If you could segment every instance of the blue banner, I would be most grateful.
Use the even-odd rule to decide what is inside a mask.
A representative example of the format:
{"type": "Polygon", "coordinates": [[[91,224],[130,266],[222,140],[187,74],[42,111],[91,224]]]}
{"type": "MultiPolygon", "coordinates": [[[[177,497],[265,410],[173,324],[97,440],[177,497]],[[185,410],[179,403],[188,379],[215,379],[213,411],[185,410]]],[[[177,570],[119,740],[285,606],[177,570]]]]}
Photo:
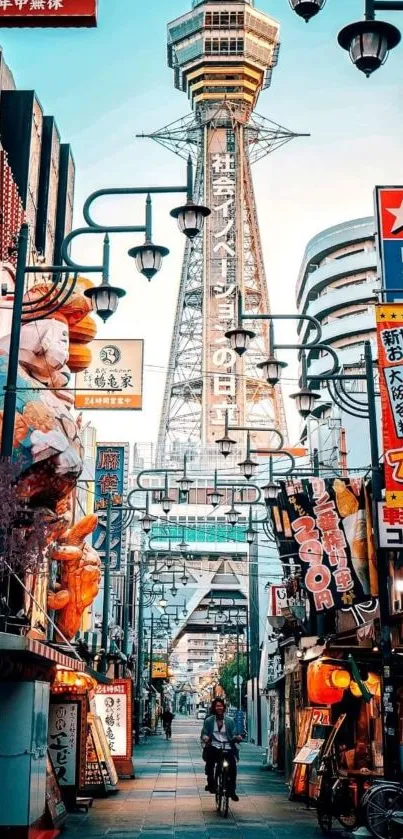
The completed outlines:
{"type": "Polygon", "coordinates": [[[128,444],[97,444],[95,479],[95,497],[94,508],[95,512],[105,511],[104,515],[99,515],[99,523],[93,535],[93,546],[98,552],[102,560],[105,553],[106,532],[106,510],[108,498],[112,498],[112,519],[110,549],[110,565],[112,570],[120,570],[122,558],[125,550],[125,533],[122,529],[122,514],[121,508],[124,503],[124,498],[127,487],[128,457],[128,444]]]}

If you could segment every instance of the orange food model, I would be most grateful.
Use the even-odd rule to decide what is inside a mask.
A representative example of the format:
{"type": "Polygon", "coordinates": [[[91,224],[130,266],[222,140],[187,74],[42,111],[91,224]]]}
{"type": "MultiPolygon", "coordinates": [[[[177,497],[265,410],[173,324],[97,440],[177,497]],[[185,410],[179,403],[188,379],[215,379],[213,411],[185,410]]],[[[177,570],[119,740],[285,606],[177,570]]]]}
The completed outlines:
{"type": "Polygon", "coordinates": [[[349,672],[343,668],[342,663],[339,667],[329,662],[325,659],[319,659],[312,662],[308,665],[307,676],[308,697],[310,702],[315,705],[331,705],[340,702],[343,697],[345,689],[350,686],[351,678],[349,672]]]}
{"type": "MultiPolygon", "coordinates": [[[[98,519],[96,515],[90,515],[85,517],[65,532],[57,544],[50,552],[51,559],[60,562],[60,582],[55,590],[48,594],[48,608],[58,612],[56,620],[57,627],[67,640],[72,640],[80,628],[84,611],[93,601],[98,593],[101,579],[101,563],[97,552],[84,539],[96,529],[98,519]]],[[[63,640],[61,634],[59,640],[63,640]]]]}

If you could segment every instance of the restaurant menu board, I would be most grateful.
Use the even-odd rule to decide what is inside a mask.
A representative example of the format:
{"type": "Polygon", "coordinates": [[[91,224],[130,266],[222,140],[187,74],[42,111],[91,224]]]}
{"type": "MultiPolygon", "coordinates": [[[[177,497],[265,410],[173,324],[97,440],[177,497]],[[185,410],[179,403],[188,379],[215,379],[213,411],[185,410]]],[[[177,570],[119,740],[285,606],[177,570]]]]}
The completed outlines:
{"type": "Polygon", "coordinates": [[[78,703],[65,702],[51,702],[49,709],[48,747],[57,780],[60,786],[75,786],[76,782],[77,756],[78,714],[78,703]]]}
{"type": "Polygon", "coordinates": [[[90,713],[88,715],[88,721],[96,753],[105,781],[106,787],[115,787],[118,783],[118,778],[115,767],[113,762],[108,744],[100,717],[90,713]]]}
{"type": "Polygon", "coordinates": [[[50,755],[48,750],[47,756],[46,775],[46,807],[48,819],[54,828],[58,828],[62,827],[66,820],[67,816],[67,811],[61,796],[61,791],[56,776],[50,755]]]}
{"type": "Polygon", "coordinates": [[[110,753],[114,759],[123,760],[132,757],[131,708],[131,693],[132,685],[130,679],[119,679],[108,685],[97,684],[95,695],[96,712],[102,720],[103,728],[108,742],[110,753]]]}
{"type": "Polygon", "coordinates": [[[297,753],[294,763],[294,768],[292,776],[290,797],[309,796],[309,767],[313,765],[320,752],[320,748],[311,747],[312,742],[316,743],[317,739],[313,737],[313,728],[319,726],[326,726],[330,725],[330,710],[325,708],[305,708],[300,712],[299,719],[299,730],[297,746],[297,753]]]}
{"type": "Polygon", "coordinates": [[[107,772],[102,767],[101,756],[98,755],[93,736],[91,726],[89,726],[87,735],[86,748],[85,786],[85,790],[92,793],[98,791],[103,793],[107,792],[108,780],[107,772]]]}
{"type": "Polygon", "coordinates": [[[294,760],[294,764],[304,764],[309,765],[313,764],[316,759],[319,755],[322,745],[323,747],[324,740],[320,739],[310,739],[306,744],[297,754],[294,760]]]}

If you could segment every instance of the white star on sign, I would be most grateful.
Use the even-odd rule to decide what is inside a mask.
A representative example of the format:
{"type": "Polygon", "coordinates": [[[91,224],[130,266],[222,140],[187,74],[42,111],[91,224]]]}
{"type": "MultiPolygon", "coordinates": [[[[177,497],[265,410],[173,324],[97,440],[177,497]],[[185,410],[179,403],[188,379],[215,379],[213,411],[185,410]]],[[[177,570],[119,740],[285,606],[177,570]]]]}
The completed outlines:
{"type": "Polygon", "coordinates": [[[390,231],[395,234],[400,233],[403,229],[403,198],[400,207],[392,208],[386,208],[388,212],[392,214],[395,218],[395,221],[390,231]]]}

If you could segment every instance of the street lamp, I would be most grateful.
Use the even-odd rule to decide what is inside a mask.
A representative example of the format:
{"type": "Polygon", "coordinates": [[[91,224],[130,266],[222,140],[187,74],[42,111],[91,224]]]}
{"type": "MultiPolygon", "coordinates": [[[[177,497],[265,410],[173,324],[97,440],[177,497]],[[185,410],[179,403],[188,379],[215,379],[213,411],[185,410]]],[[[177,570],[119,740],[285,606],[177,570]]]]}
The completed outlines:
{"type": "Polygon", "coordinates": [[[188,582],[189,578],[187,574],[186,573],[186,568],[184,564],[183,569],[183,573],[180,579],[180,580],[184,586],[186,586],[188,582]]]}
{"type": "Polygon", "coordinates": [[[251,340],[255,337],[256,333],[251,330],[245,329],[241,324],[229,330],[225,333],[225,337],[230,341],[230,346],[240,357],[248,350],[251,340]]]}
{"type": "Polygon", "coordinates": [[[104,266],[103,275],[103,279],[101,285],[89,288],[84,291],[84,295],[90,300],[92,310],[105,322],[115,313],[118,307],[119,301],[126,293],[123,289],[110,285],[109,278],[109,266],[110,244],[109,236],[107,233],[104,238],[104,258],[103,262],[104,266]]]}
{"type": "Polygon", "coordinates": [[[225,515],[229,524],[234,527],[237,523],[240,515],[239,511],[235,509],[234,504],[234,489],[232,489],[232,495],[231,506],[228,511],[226,511],[225,515]]]}
{"type": "Polygon", "coordinates": [[[223,493],[218,490],[217,483],[217,470],[215,470],[214,475],[214,480],[213,489],[207,492],[207,498],[213,507],[216,508],[220,504],[223,497],[223,493]]]}
{"type": "Polygon", "coordinates": [[[146,506],[145,511],[140,520],[141,521],[141,525],[143,532],[147,534],[151,531],[152,526],[155,521],[157,521],[157,517],[149,513],[149,496],[147,492],[146,499],[146,506]]]}
{"type": "MultiPolygon", "coordinates": [[[[349,53],[352,63],[369,78],[371,74],[382,66],[388,57],[389,51],[397,46],[402,38],[398,29],[391,24],[371,18],[363,21],[357,21],[343,28],[338,35],[338,44],[349,53]]],[[[403,3],[400,8],[403,10],[403,3]]]]}
{"type": "Polygon", "coordinates": [[[243,474],[247,481],[249,481],[257,471],[259,465],[257,461],[253,461],[250,456],[250,430],[247,433],[247,447],[246,456],[245,460],[237,464],[240,466],[242,474],[243,474]]]}
{"type": "MultiPolygon", "coordinates": [[[[342,29],[338,36],[338,44],[348,52],[354,65],[368,77],[385,63],[390,50],[396,47],[402,38],[400,32],[395,26],[383,21],[376,21],[375,16],[375,11],[403,11],[403,0],[365,0],[365,19],[351,23],[342,29]]],[[[307,22],[321,10],[325,4],[325,0],[289,0],[292,9],[307,22]]]]}
{"type": "Polygon", "coordinates": [[[230,454],[232,446],[236,444],[236,441],[228,436],[226,431],[223,437],[216,440],[216,442],[219,446],[220,452],[222,456],[226,457],[230,454]]]}
{"type": "Polygon", "coordinates": [[[313,17],[324,7],[326,0],[289,0],[291,8],[301,17],[307,22],[313,17]]]}
{"type": "Polygon", "coordinates": [[[163,584],[162,589],[162,591],[160,599],[158,602],[159,607],[163,609],[165,609],[168,604],[168,602],[165,597],[165,588],[163,584]]]}
{"type": "Polygon", "coordinates": [[[269,480],[267,484],[263,486],[264,499],[266,504],[268,505],[272,502],[277,501],[278,496],[281,491],[281,487],[278,483],[273,480],[273,461],[271,456],[269,459],[269,480]]]}
{"type": "Polygon", "coordinates": [[[313,391],[308,387],[302,387],[295,393],[290,395],[290,398],[294,399],[297,410],[302,418],[307,418],[311,414],[315,407],[316,401],[321,398],[319,394],[313,391]]]}
{"type": "Polygon", "coordinates": [[[251,545],[254,543],[256,535],[256,531],[253,527],[252,514],[252,509],[250,506],[249,513],[249,517],[248,528],[246,532],[246,540],[249,545],[251,545]]]}
{"type": "Polygon", "coordinates": [[[177,219],[179,229],[189,240],[193,240],[202,230],[204,225],[204,219],[211,214],[211,210],[204,206],[195,204],[193,200],[193,180],[192,161],[191,156],[188,156],[187,179],[188,184],[186,204],[171,210],[170,215],[177,219]]]}
{"type": "Polygon", "coordinates": [[[160,503],[163,511],[167,516],[172,509],[173,501],[169,495],[168,473],[166,471],[165,475],[165,479],[164,492],[160,499],[160,503]]]}
{"type": "Polygon", "coordinates": [[[270,357],[256,365],[258,369],[261,369],[265,378],[269,384],[273,386],[278,383],[281,377],[283,369],[284,369],[288,366],[287,363],[279,360],[273,355],[270,355],[270,357]]]}
{"type": "Polygon", "coordinates": [[[187,473],[187,456],[185,453],[183,461],[184,464],[183,469],[183,473],[182,477],[177,480],[177,483],[181,492],[184,494],[188,494],[193,483],[194,483],[193,479],[188,478],[187,473]]]}

